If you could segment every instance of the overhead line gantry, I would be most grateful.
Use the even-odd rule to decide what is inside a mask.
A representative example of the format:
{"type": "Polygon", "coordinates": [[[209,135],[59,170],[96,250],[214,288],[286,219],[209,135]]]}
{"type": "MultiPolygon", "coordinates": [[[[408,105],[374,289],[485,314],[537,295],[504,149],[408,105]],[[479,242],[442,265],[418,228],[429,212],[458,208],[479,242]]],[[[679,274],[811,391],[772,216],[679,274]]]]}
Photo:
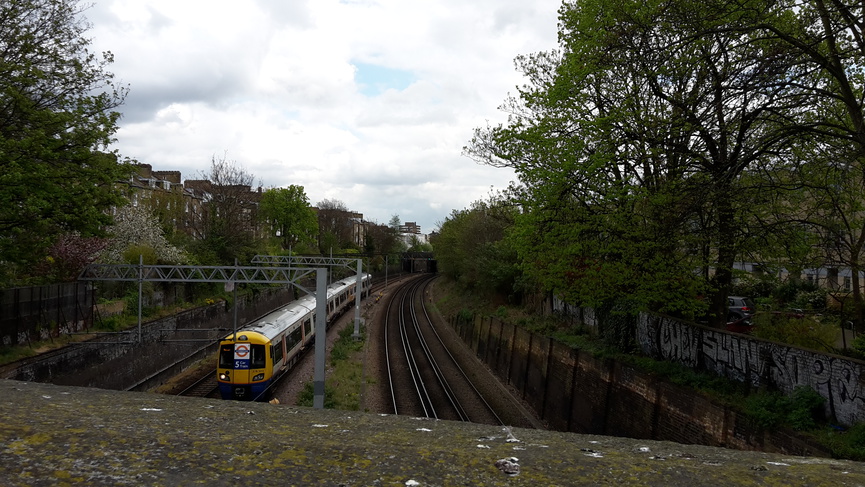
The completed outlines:
{"type": "MultiPolygon", "coordinates": [[[[142,286],[144,282],[170,282],[183,283],[206,282],[220,282],[228,284],[236,291],[235,283],[287,284],[292,285],[316,296],[315,337],[314,407],[321,410],[324,406],[325,377],[327,272],[327,266],[346,266],[349,261],[356,262],[357,276],[355,323],[355,334],[358,335],[361,286],[361,259],[354,259],[319,257],[255,256],[253,263],[280,264],[275,266],[201,266],[179,265],[144,265],[141,256],[138,264],[90,264],[79,276],[79,280],[96,281],[122,281],[139,283],[138,316],[138,341],[141,342],[141,328],[142,286]],[[300,284],[299,280],[316,273],[316,291],[312,292],[300,284]]],[[[236,331],[237,300],[235,299],[234,310],[236,331]]]]}

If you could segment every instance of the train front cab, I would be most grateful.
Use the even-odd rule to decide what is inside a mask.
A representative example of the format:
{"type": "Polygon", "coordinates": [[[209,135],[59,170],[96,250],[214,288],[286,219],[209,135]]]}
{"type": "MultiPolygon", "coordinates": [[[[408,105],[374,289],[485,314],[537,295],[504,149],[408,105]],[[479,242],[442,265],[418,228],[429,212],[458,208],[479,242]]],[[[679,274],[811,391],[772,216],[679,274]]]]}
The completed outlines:
{"type": "Polygon", "coordinates": [[[269,385],[272,377],[271,362],[268,356],[270,351],[265,338],[257,333],[245,333],[237,336],[236,340],[227,339],[222,341],[220,345],[217,374],[220,392],[222,399],[253,400],[260,397],[269,385]]]}

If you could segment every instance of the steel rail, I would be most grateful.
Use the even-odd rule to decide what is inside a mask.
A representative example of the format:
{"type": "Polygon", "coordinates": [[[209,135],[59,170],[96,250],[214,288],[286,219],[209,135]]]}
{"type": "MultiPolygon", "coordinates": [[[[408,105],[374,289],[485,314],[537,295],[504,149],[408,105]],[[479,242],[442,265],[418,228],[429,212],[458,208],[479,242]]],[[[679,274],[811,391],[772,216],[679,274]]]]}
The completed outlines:
{"type": "Polygon", "coordinates": [[[414,282],[401,294],[399,316],[399,329],[404,353],[409,364],[409,368],[412,375],[419,398],[426,417],[438,418],[433,403],[412,349],[409,335],[407,329],[404,310],[407,308],[405,304],[407,295],[410,303],[413,290],[417,287],[417,283],[414,282]]]}
{"type": "MultiPolygon", "coordinates": [[[[446,376],[441,369],[427,341],[421,328],[421,325],[417,317],[414,298],[418,296],[418,289],[428,280],[419,281],[411,288],[410,292],[409,307],[412,323],[422,352],[425,356],[435,377],[443,391],[445,396],[461,421],[470,421],[470,418],[458,398],[446,376]]],[[[447,350],[442,341],[442,347],[447,350]]],[[[429,323],[429,318],[426,317],[429,323]]]]}
{"type": "MultiPolygon", "coordinates": [[[[428,313],[425,301],[421,298],[421,308],[424,315],[430,325],[430,329],[438,340],[456,368],[487,409],[500,425],[504,423],[494,409],[488,402],[482,393],[477,388],[472,380],[468,376],[464,370],[445,344],[443,340],[433,324],[433,322],[428,313]]],[[[429,285],[430,279],[423,283],[425,289],[429,285]]],[[[468,415],[466,415],[466,421],[468,421],[468,415]]]]}

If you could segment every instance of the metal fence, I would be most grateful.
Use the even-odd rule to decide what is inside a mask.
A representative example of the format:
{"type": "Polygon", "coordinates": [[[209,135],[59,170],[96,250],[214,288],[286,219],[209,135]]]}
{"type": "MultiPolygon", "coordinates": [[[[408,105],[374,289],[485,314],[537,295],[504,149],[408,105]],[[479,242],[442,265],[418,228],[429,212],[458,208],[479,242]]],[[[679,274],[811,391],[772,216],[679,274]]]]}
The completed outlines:
{"type": "Polygon", "coordinates": [[[33,341],[50,339],[61,334],[84,330],[93,325],[94,291],[90,283],[74,282],[34,287],[26,287],[0,290],[0,344],[7,346],[29,343],[33,341]]]}

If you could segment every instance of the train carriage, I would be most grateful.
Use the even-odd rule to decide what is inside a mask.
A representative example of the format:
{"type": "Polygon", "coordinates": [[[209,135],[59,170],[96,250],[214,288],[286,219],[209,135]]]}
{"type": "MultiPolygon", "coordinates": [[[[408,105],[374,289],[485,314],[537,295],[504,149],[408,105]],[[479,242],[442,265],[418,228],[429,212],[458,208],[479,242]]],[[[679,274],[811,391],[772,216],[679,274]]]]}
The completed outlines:
{"type": "MultiPolygon", "coordinates": [[[[220,340],[217,375],[220,392],[223,399],[253,400],[261,398],[278,377],[293,366],[302,352],[314,340],[315,326],[316,300],[314,296],[307,295],[248,324],[220,340]]],[[[327,323],[352,306],[355,300],[356,279],[351,277],[330,285],[327,290],[327,323]]],[[[369,274],[362,276],[362,293],[368,293],[371,281],[369,274]]]]}

